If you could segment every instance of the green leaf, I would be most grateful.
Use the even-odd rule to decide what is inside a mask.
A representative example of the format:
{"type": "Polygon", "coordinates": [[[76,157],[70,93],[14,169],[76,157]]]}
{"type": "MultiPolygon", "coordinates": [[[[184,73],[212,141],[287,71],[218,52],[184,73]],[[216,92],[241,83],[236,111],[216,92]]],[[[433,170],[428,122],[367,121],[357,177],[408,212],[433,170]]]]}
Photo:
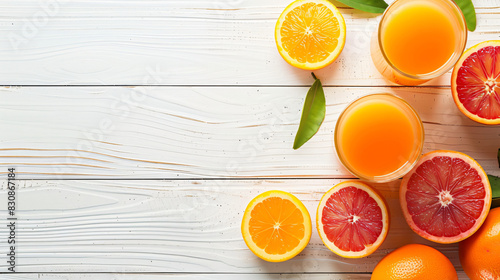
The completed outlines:
{"type": "Polygon", "coordinates": [[[472,0],[454,0],[454,1],[460,8],[465,18],[468,30],[473,31],[476,29],[476,16],[475,9],[473,5],[472,0]]]}
{"type": "Polygon", "coordinates": [[[297,149],[299,148],[316,134],[324,119],[326,110],[326,103],[324,93],[321,82],[312,72],[312,75],[315,79],[315,81],[309,90],[306,97],[304,104],[301,118],[299,126],[294,142],[293,149],[297,149]]]}
{"type": "Polygon", "coordinates": [[[499,166],[500,169],[500,149],[499,147],[497,154],[497,159],[499,166]]]}
{"type": "Polygon", "coordinates": [[[388,6],[388,4],[383,0],[336,0],[350,7],[363,11],[373,13],[383,13],[388,6]]]}
{"type": "Polygon", "coordinates": [[[492,208],[500,207],[500,198],[496,198],[492,199],[491,207],[489,208],[494,209],[492,208]]]}
{"type": "Polygon", "coordinates": [[[492,197],[496,198],[500,198],[500,177],[495,176],[491,175],[487,175],[490,182],[491,187],[492,191],[492,197]]]}
{"type": "Polygon", "coordinates": [[[488,178],[491,186],[492,192],[492,201],[491,208],[499,207],[500,205],[500,177],[495,176],[491,175],[488,175],[488,178]]]}

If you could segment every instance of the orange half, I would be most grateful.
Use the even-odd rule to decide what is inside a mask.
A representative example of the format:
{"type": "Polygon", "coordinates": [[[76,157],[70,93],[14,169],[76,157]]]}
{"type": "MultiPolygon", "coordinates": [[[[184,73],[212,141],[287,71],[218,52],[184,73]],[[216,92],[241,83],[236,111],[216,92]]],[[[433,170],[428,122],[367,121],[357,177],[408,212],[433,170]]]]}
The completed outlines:
{"type": "Polygon", "coordinates": [[[307,210],[300,200],[291,194],[286,192],[274,190],[260,194],[256,197],[248,204],[243,217],[241,229],[243,238],[249,249],[256,255],[264,260],[272,262],[278,262],[285,261],[292,258],[301,252],[306,246],[310,240],[312,229],[310,216],[307,210]]]}
{"type": "Polygon", "coordinates": [[[291,65],[306,70],[315,70],[325,67],[333,62],[340,54],[345,44],[346,32],[345,20],[338,10],[331,2],[324,0],[298,0],[287,6],[278,19],[275,29],[275,37],[278,50],[281,56],[291,65]]]}

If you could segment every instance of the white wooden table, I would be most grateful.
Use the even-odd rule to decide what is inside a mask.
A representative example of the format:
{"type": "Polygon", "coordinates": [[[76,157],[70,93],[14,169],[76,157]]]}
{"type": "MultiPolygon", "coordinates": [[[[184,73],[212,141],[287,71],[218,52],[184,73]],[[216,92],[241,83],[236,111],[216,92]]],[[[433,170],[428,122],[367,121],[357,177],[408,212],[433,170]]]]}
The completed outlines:
{"type": "MultiPolygon", "coordinates": [[[[340,165],[333,148],[333,130],[338,115],[350,100],[370,93],[389,92],[401,96],[416,108],[424,122],[426,137],[424,150],[449,149],[465,152],[478,160],[488,173],[500,175],[495,153],[500,146],[500,127],[481,126],[461,115],[452,102],[449,73],[421,87],[402,87],[390,85],[378,74],[370,59],[369,42],[380,16],[354,10],[336,2],[347,23],[347,43],[339,59],[330,66],[314,73],[324,82],[327,102],[327,117],[316,136],[297,151],[292,146],[306,92],[313,81],[309,72],[290,67],[277,53],[273,35],[276,19],[290,0],[96,0],[80,1],[58,0],[0,0],[0,39],[0,172],[2,187],[0,193],[0,279],[256,279],[368,279],[376,263],[391,250],[408,243],[430,244],[449,257],[459,272],[460,279],[467,279],[460,266],[456,245],[438,245],[424,240],[411,231],[401,215],[397,194],[399,181],[377,186],[388,200],[393,220],[387,240],[378,251],[366,258],[354,260],[340,258],[325,248],[314,229],[310,243],[300,255],[285,263],[267,263],[253,255],[241,238],[240,224],[244,208],[253,197],[266,190],[279,189],[293,193],[307,205],[314,222],[317,204],[323,193],[337,183],[353,177],[340,165]],[[7,168],[15,168],[17,177],[16,212],[16,274],[8,273],[7,168]]],[[[477,13],[478,30],[469,33],[468,47],[489,39],[500,39],[500,0],[474,0],[477,13]]]]}

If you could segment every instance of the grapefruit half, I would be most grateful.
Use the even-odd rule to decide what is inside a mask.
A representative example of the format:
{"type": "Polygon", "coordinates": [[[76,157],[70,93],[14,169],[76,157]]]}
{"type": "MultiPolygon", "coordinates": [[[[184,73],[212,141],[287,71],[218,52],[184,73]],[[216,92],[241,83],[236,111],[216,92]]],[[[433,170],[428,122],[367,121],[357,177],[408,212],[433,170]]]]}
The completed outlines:
{"type": "Polygon", "coordinates": [[[490,185],[486,174],[482,168],[474,159],[463,153],[452,151],[439,150],[424,154],[415,167],[403,178],[400,189],[400,201],[402,210],[406,220],[413,231],[424,238],[439,243],[454,243],[467,238],[479,229],[489,212],[492,195],[490,185]]]}
{"type": "Polygon", "coordinates": [[[359,181],[345,181],[336,185],[324,194],[319,204],[317,211],[317,230],[323,242],[332,252],[343,257],[350,258],[359,258],[367,256],[374,252],[383,242],[386,238],[389,226],[389,214],[387,205],[383,197],[368,185],[359,181]]]}
{"type": "Polygon", "coordinates": [[[500,124],[500,40],[492,40],[480,43],[470,48],[463,53],[453,70],[451,84],[454,101],[461,112],[474,121],[485,124],[500,124]]]}

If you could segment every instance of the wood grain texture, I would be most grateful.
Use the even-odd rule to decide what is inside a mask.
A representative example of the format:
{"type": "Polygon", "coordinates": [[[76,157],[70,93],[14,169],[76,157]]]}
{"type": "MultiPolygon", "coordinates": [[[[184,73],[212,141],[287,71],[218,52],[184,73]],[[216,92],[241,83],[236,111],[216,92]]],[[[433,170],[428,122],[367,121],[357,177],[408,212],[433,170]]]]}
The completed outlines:
{"type": "MultiPolygon", "coordinates": [[[[0,177],[5,175],[8,167],[15,167],[18,178],[39,180],[19,180],[17,242],[18,270],[27,274],[8,275],[6,263],[0,261],[0,279],[67,279],[142,280],[171,279],[327,279],[331,280],[368,279],[376,263],[391,250],[408,243],[423,243],[436,247],[448,257],[459,271],[459,279],[468,279],[460,267],[456,245],[437,245],[424,240],[411,231],[401,215],[397,194],[398,182],[377,186],[389,202],[393,221],[387,241],[374,255],[358,260],[341,259],[325,248],[314,229],[310,244],[298,257],[284,263],[267,263],[254,256],[241,239],[240,224],[244,209],[251,198],[266,190],[279,189],[291,192],[304,202],[314,220],[318,201],[326,190],[350,175],[338,162],[333,147],[333,132],[337,116],[352,99],[371,93],[390,92],[405,98],[421,114],[426,131],[425,152],[437,149],[451,149],[467,153],[477,159],[488,173],[500,175],[496,158],[500,134],[500,128],[480,125],[459,114],[450,96],[449,73],[427,84],[434,87],[405,88],[389,87],[372,65],[368,45],[380,16],[357,11],[335,2],[346,19],[348,30],[346,48],[334,64],[316,73],[326,87],[327,115],[318,135],[296,152],[291,148],[299,120],[303,99],[312,80],[309,72],[296,69],[285,63],[276,50],[273,33],[276,19],[290,0],[147,0],[72,1],[66,0],[0,0],[4,17],[0,18],[0,85],[45,85],[41,87],[2,87],[0,93],[0,177]],[[127,85],[150,85],[145,88],[127,85]]],[[[474,0],[478,16],[478,29],[469,34],[468,46],[487,40],[500,39],[500,3],[496,0],[474,0]]],[[[6,218],[6,180],[0,182],[0,221],[6,218]]],[[[0,253],[7,252],[7,242],[0,240],[0,253]]],[[[7,228],[0,225],[0,236],[8,236],[7,228]]]]}
{"type": "MultiPolygon", "coordinates": [[[[169,274],[112,274],[101,274],[97,273],[95,274],[30,274],[5,275],[4,280],[88,280],[92,279],[107,280],[162,280],[166,279],[181,280],[232,280],[236,279],[243,280],[274,280],[297,279],[326,280],[370,280],[370,274],[169,274]]],[[[467,278],[458,278],[461,279],[469,279],[467,278]]]]}
{"type": "Polygon", "coordinates": [[[341,111],[354,99],[370,93],[390,92],[405,98],[419,113],[424,123],[426,136],[424,152],[440,149],[458,150],[474,157],[490,173],[499,174],[496,154],[500,140],[500,127],[480,125],[463,116],[456,108],[448,88],[399,88],[325,87],[327,110],[325,121],[316,135],[298,151],[292,149],[304,98],[308,88],[304,87],[20,87],[0,89],[0,159],[0,174],[5,174],[7,167],[16,167],[19,177],[24,179],[105,178],[182,178],[301,177],[344,178],[352,176],[340,165],[333,147],[333,137],[336,120],[341,111]]]}
{"type": "MultiPolygon", "coordinates": [[[[235,279],[244,280],[283,280],[288,279],[333,280],[342,280],[346,279],[353,280],[370,280],[370,274],[117,274],[87,274],[83,275],[71,274],[58,274],[42,273],[40,274],[28,274],[2,275],[4,280],[87,280],[91,279],[110,280],[134,280],[138,279],[143,280],[161,280],[165,279],[182,280],[189,280],[193,279],[200,280],[231,280],[235,279]]],[[[469,279],[463,271],[458,271],[458,280],[467,280],[469,279]]]]}
{"type": "MultiPolygon", "coordinates": [[[[444,253],[460,271],[457,244],[441,245],[424,240],[411,231],[402,217],[398,197],[399,182],[375,186],[387,200],[391,214],[391,225],[387,239],[375,253],[362,259],[345,259],[330,252],[322,243],[314,227],[310,243],[303,252],[293,259],[283,263],[271,263],[260,260],[246,246],[241,237],[240,224],[244,210],[249,201],[258,194],[271,189],[279,189],[293,193],[306,205],[315,225],[316,207],[324,192],[340,181],[321,179],[297,179],[293,180],[181,180],[173,181],[151,180],[86,180],[18,181],[16,252],[18,259],[17,272],[170,272],[203,273],[354,273],[369,273],[383,256],[392,250],[408,243],[421,243],[431,245],[444,253]]],[[[3,180],[0,195],[0,209],[6,209],[6,184],[3,180]]],[[[0,229],[0,236],[7,236],[7,229],[4,225],[0,229]]],[[[6,252],[6,242],[0,242],[0,252],[6,252]]],[[[6,263],[0,263],[0,269],[6,271],[6,263]]],[[[6,213],[2,210],[0,218],[4,221],[6,213]]]]}
{"type": "MultiPolygon", "coordinates": [[[[112,1],[21,0],[0,2],[2,9],[7,16],[0,19],[0,62],[1,66],[0,85],[310,85],[309,72],[297,69],[287,64],[277,52],[274,40],[274,27],[278,17],[290,0],[269,1],[258,0],[168,1],[152,0],[112,1]]],[[[347,26],[347,40],[344,51],[334,64],[316,73],[322,76],[324,85],[387,85],[372,63],[369,51],[370,40],[381,15],[363,12],[339,5],[347,26]]],[[[500,8],[496,0],[476,0],[477,30],[469,33],[468,47],[486,40],[500,39],[500,8]]],[[[429,83],[435,85],[449,85],[450,74],[429,83]]]]}

